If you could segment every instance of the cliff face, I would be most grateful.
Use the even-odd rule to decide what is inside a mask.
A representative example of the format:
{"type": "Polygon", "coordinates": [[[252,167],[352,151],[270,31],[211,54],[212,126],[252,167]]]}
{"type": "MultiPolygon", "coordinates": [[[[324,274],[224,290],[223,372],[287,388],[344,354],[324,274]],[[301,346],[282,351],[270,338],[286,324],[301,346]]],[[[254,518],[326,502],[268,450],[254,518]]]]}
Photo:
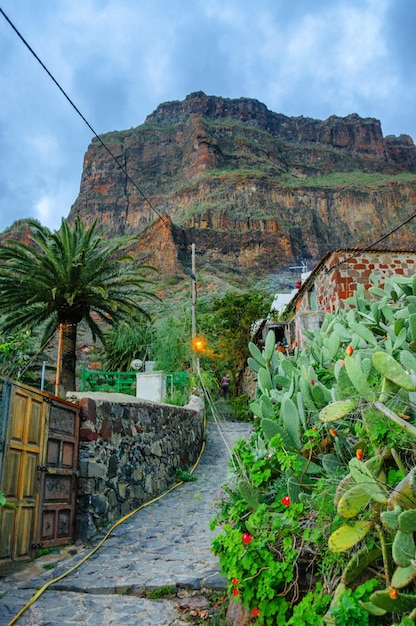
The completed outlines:
{"type": "MultiPolygon", "coordinates": [[[[184,101],[161,104],[139,128],[104,135],[102,139],[126,170],[128,175],[118,166],[98,140],[93,140],[85,156],[79,195],[68,216],[69,222],[77,215],[90,224],[95,218],[110,236],[137,232],[140,241],[135,252],[140,259],[151,262],[167,274],[182,273],[193,241],[197,246],[200,263],[211,265],[214,271],[278,271],[303,259],[314,261],[329,249],[368,245],[413,214],[416,194],[416,149],[410,136],[383,137],[380,122],[371,118],[363,119],[354,113],[343,119],[332,115],[326,122],[302,117],[291,118],[270,111],[259,101],[244,98],[233,100],[210,96],[200,92],[189,95],[184,101]]],[[[412,226],[383,241],[383,246],[413,248],[412,226]]]]}

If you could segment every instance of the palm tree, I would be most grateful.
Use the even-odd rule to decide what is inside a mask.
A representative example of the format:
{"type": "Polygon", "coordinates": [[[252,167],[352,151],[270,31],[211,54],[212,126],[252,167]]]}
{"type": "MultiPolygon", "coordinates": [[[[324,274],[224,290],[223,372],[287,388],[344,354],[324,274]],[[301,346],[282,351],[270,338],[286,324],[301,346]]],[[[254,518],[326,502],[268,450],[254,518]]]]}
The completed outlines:
{"type": "Polygon", "coordinates": [[[0,314],[4,314],[2,325],[2,332],[21,330],[27,328],[44,330],[44,339],[49,338],[59,327],[62,339],[62,357],[61,384],[65,391],[75,389],[76,348],[77,326],[83,319],[92,332],[93,338],[99,337],[104,343],[102,323],[111,324],[128,319],[131,323],[141,315],[147,315],[138,303],[144,298],[156,297],[142,287],[151,280],[146,279],[143,272],[151,267],[135,266],[130,256],[121,256],[119,243],[106,241],[97,232],[96,222],[88,229],[78,217],[71,228],[64,219],[59,230],[52,232],[34,220],[28,220],[31,233],[32,244],[7,239],[0,246],[0,314]]]}

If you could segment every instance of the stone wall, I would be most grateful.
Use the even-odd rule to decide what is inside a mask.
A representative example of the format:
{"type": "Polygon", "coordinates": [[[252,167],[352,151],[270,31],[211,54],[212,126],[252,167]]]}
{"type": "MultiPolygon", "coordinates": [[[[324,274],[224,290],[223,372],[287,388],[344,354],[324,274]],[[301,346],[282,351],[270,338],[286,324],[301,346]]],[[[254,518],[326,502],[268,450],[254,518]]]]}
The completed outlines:
{"type": "Polygon", "coordinates": [[[357,289],[359,283],[367,290],[373,285],[369,277],[373,274],[379,279],[380,285],[384,285],[385,277],[403,276],[412,277],[416,272],[416,256],[414,252],[408,251],[368,250],[363,252],[335,252],[325,265],[324,270],[315,281],[317,306],[325,311],[327,307],[334,309],[342,307],[345,300],[357,289]]]}
{"type": "Polygon", "coordinates": [[[159,495],[176,483],[176,469],[190,469],[198,458],[204,438],[204,408],[202,400],[193,395],[187,407],[180,407],[148,401],[122,394],[87,392],[75,392],[68,394],[67,399],[80,404],[80,440],[78,508],[76,527],[77,539],[85,540],[93,536],[99,528],[112,523],[141,505],[159,495]]]}
{"type": "Polygon", "coordinates": [[[369,288],[373,286],[370,277],[374,273],[382,287],[387,277],[413,277],[416,273],[416,252],[409,250],[386,250],[374,249],[362,251],[354,249],[345,249],[327,253],[316,267],[289,304],[296,309],[295,322],[295,335],[292,328],[290,334],[290,343],[302,349],[305,332],[321,326],[325,312],[335,311],[339,308],[348,307],[346,300],[353,295],[359,285],[363,286],[366,297],[370,298],[369,288]]]}
{"type": "Polygon", "coordinates": [[[411,251],[369,250],[362,252],[358,250],[354,251],[348,250],[337,250],[326,258],[314,271],[313,279],[297,305],[297,312],[326,311],[334,310],[344,307],[345,300],[353,294],[359,283],[367,291],[372,285],[370,277],[373,273],[378,279],[382,287],[386,277],[403,276],[411,277],[416,274],[416,253],[411,251]]]}

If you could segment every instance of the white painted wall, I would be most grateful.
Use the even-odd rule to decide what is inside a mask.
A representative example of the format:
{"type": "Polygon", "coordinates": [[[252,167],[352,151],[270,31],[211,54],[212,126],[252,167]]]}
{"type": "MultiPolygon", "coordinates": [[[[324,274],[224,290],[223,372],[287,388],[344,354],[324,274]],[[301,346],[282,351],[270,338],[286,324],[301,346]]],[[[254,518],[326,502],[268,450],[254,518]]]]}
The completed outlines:
{"type": "Polygon", "coordinates": [[[162,402],[166,396],[166,376],[164,372],[160,371],[153,371],[151,372],[137,373],[136,378],[136,397],[147,400],[158,402],[162,402]]]}

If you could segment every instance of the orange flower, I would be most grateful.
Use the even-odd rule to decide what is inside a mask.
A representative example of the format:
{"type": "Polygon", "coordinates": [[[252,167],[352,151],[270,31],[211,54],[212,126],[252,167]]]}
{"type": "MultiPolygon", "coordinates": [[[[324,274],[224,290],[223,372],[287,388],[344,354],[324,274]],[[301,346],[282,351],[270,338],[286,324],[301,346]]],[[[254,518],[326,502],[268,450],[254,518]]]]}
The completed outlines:
{"type": "Polygon", "coordinates": [[[330,428],[329,430],[329,434],[333,437],[337,437],[337,433],[335,429],[334,428],[330,428]]]}
{"type": "Polygon", "coordinates": [[[398,598],[399,594],[397,590],[398,589],[396,589],[392,587],[389,591],[389,597],[394,600],[396,600],[398,598]]]}
{"type": "Polygon", "coordinates": [[[357,449],[356,452],[356,457],[358,460],[362,460],[363,454],[363,450],[361,449],[357,449]]]}
{"type": "Polygon", "coordinates": [[[349,346],[348,345],[346,349],[346,353],[349,357],[350,356],[353,354],[354,350],[354,349],[350,344],[349,346]]]}

